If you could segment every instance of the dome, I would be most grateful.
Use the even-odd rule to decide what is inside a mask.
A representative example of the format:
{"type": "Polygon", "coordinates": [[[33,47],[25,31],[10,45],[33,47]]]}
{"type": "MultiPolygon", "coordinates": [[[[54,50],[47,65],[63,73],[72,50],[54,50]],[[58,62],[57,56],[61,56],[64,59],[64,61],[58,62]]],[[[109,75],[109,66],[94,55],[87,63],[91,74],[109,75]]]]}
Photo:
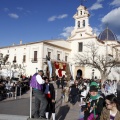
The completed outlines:
{"type": "Polygon", "coordinates": [[[99,34],[98,39],[101,40],[117,40],[117,36],[109,29],[107,27],[104,31],[99,34]]]}

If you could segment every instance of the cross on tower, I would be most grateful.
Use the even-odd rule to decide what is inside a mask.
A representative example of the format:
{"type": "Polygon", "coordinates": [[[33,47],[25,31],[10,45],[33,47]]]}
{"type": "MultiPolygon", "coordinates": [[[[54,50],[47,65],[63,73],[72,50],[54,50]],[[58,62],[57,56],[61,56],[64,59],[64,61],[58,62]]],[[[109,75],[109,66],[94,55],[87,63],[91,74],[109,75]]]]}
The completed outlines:
{"type": "Polygon", "coordinates": [[[81,1],[81,5],[83,5],[83,2],[88,0],[79,0],[81,1]]]}

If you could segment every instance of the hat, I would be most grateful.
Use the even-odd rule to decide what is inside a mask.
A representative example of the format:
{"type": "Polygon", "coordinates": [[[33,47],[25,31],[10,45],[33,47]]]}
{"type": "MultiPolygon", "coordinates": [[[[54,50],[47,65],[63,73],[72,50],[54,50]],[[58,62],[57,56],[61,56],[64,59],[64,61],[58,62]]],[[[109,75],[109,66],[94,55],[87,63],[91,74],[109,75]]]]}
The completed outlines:
{"type": "Polygon", "coordinates": [[[43,70],[38,70],[38,72],[43,72],[43,70]]]}
{"type": "Polygon", "coordinates": [[[90,92],[94,91],[97,92],[98,92],[98,87],[94,85],[90,86],[90,92]]]}
{"type": "Polygon", "coordinates": [[[93,85],[98,87],[98,84],[95,82],[91,82],[90,86],[94,86],[93,85]]]}

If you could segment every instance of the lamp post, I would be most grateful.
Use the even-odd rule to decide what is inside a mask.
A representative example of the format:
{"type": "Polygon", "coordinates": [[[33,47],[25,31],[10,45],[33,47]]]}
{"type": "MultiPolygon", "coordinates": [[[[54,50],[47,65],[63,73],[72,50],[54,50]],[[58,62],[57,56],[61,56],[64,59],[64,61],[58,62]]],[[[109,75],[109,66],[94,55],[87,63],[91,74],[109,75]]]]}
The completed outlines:
{"type": "Polygon", "coordinates": [[[92,79],[94,79],[94,71],[96,70],[92,69],[92,79]]]}

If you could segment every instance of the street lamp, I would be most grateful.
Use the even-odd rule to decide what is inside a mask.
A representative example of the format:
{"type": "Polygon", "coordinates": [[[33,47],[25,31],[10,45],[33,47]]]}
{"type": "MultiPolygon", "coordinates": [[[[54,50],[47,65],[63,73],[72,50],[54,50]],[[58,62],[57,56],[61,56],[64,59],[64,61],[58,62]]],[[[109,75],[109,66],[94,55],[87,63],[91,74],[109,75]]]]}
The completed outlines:
{"type": "Polygon", "coordinates": [[[94,79],[94,71],[96,70],[92,69],[92,79],[94,79]]]}

